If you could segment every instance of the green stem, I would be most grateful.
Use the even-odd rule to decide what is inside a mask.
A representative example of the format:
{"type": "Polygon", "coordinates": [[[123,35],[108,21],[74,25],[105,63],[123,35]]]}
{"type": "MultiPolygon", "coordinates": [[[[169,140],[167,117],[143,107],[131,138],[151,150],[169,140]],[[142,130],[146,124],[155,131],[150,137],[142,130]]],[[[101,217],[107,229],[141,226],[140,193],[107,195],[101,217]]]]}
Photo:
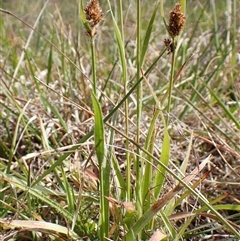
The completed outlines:
{"type": "Polygon", "coordinates": [[[175,41],[173,38],[173,46],[174,44],[172,55],[171,66],[171,70],[169,86],[168,96],[167,111],[166,126],[168,126],[169,122],[169,117],[171,109],[171,103],[172,93],[174,78],[175,61],[175,41]]]}
{"type": "MultiPolygon", "coordinates": [[[[141,187],[142,183],[141,178],[141,171],[140,162],[141,162],[140,158],[141,154],[140,155],[141,150],[137,147],[136,164],[135,163],[136,177],[136,192],[135,190],[136,196],[136,205],[138,218],[140,218],[141,217],[143,212],[142,207],[142,196],[141,192],[142,188],[141,187]]],[[[136,38],[137,44],[137,73],[137,80],[141,79],[141,69],[142,65],[141,60],[141,1],[137,0],[137,40],[136,38]]],[[[140,83],[137,87],[137,124],[136,143],[140,143],[141,118],[142,108],[142,83],[140,83]]]]}
{"type": "Polygon", "coordinates": [[[97,91],[96,76],[96,63],[95,48],[95,38],[93,37],[91,37],[91,51],[92,59],[91,57],[92,61],[92,75],[93,87],[93,91],[96,96],[97,96],[97,91]]]}
{"type": "MultiPolygon", "coordinates": [[[[127,151],[126,154],[126,190],[126,200],[129,201],[132,199],[131,196],[131,162],[129,152],[127,151]]],[[[124,95],[126,96],[128,92],[128,83],[127,70],[126,66],[125,53],[123,57],[122,55],[122,73],[124,89],[124,95]]],[[[124,37],[124,26],[123,22],[124,20],[123,15],[122,4],[122,0],[119,0],[118,3],[119,14],[120,24],[121,42],[123,43],[125,42],[124,37]]],[[[129,134],[129,111],[128,106],[129,104],[128,99],[127,97],[124,104],[125,110],[125,133],[127,137],[129,134]]],[[[129,142],[127,139],[125,145],[126,150],[128,150],[129,150],[129,142]]]]}
{"type": "Polygon", "coordinates": [[[218,52],[219,48],[220,44],[219,45],[219,40],[218,29],[217,16],[215,2],[214,0],[211,0],[212,10],[213,15],[214,27],[214,32],[215,42],[217,50],[218,52]]]}

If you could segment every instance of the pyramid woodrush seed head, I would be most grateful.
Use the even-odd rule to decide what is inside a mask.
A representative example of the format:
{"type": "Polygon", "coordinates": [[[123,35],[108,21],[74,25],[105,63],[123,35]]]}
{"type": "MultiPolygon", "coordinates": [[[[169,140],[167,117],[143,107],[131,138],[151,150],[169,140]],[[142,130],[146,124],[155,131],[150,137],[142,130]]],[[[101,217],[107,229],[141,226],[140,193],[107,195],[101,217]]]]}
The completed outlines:
{"type": "Polygon", "coordinates": [[[170,11],[169,16],[169,21],[168,28],[169,32],[173,38],[179,35],[184,26],[185,26],[186,16],[182,13],[181,8],[181,4],[179,3],[177,3],[172,11],[170,11]]]}
{"type": "Polygon", "coordinates": [[[101,21],[103,17],[102,10],[100,7],[98,0],[90,0],[86,5],[84,9],[84,12],[89,25],[91,27],[91,31],[88,30],[88,34],[91,36],[97,35],[96,34],[96,30],[95,28],[97,24],[101,21]]]}

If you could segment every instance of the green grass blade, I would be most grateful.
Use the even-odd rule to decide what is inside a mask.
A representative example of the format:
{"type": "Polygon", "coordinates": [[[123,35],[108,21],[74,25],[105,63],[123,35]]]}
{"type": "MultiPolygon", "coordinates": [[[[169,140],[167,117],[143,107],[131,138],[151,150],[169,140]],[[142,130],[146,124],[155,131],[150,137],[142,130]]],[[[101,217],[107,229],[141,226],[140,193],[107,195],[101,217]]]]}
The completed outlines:
{"type": "Polygon", "coordinates": [[[87,32],[90,33],[92,29],[91,28],[86,18],[84,11],[84,7],[83,0],[79,0],[79,13],[81,20],[82,21],[87,32]]]}
{"type": "Polygon", "coordinates": [[[95,94],[92,93],[92,100],[94,112],[94,138],[96,153],[98,159],[99,165],[100,168],[105,165],[107,164],[105,162],[104,164],[105,152],[104,128],[103,123],[102,114],[99,102],[98,102],[96,97],[95,94]]]}
{"type": "Polygon", "coordinates": [[[99,225],[100,239],[103,240],[107,237],[108,237],[109,221],[109,205],[108,200],[104,197],[109,197],[109,188],[110,184],[109,181],[110,167],[108,162],[107,164],[107,159],[105,155],[105,147],[104,128],[103,119],[100,105],[94,93],[92,93],[92,100],[94,112],[94,138],[95,148],[99,166],[100,184],[100,216],[99,225]]]}
{"type": "Polygon", "coordinates": [[[221,100],[213,90],[206,85],[206,86],[210,92],[213,97],[217,100],[218,104],[222,107],[229,119],[230,119],[234,122],[238,129],[240,129],[240,123],[228,108],[221,100]]]}
{"type": "MultiPolygon", "coordinates": [[[[129,120],[128,115],[128,96],[127,98],[128,90],[128,84],[127,67],[124,38],[123,29],[123,21],[122,23],[123,18],[121,10],[120,11],[120,30],[119,28],[116,21],[111,8],[111,4],[109,0],[108,0],[108,4],[109,6],[112,19],[115,36],[117,43],[119,54],[121,65],[121,72],[123,81],[124,89],[124,96],[125,102],[124,100],[125,108],[125,132],[128,136],[129,123],[128,125],[129,120]]],[[[131,198],[131,177],[130,179],[131,173],[131,165],[128,151],[126,154],[127,168],[126,172],[127,180],[127,186],[126,184],[127,190],[127,199],[130,200],[131,198]]],[[[128,144],[129,146],[128,140],[126,140],[126,149],[129,149],[128,144]]],[[[121,4],[121,2],[118,3],[121,4]]]]}
{"type": "Polygon", "coordinates": [[[53,56],[53,49],[51,45],[50,47],[48,62],[48,66],[47,71],[48,69],[47,76],[47,82],[46,82],[48,86],[51,81],[52,66],[53,56]]]}
{"type": "Polygon", "coordinates": [[[168,237],[171,237],[171,241],[176,235],[176,231],[175,231],[173,226],[168,218],[168,217],[165,212],[160,210],[159,215],[160,215],[165,227],[168,231],[169,235],[168,233],[168,237]]]}
{"type": "MultiPolygon", "coordinates": [[[[170,155],[170,139],[167,128],[165,125],[163,132],[164,130],[164,134],[162,146],[162,151],[160,159],[160,162],[167,166],[169,161],[170,155]]],[[[156,199],[157,199],[162,189],[162,187],[164,183],[166,170],[164,167],[160,166],[158,166],[158,170],[155,178],[154,189],[154,195],[156,199]]]]}
{"type": "Polygon", "coordinates": [[[45,203],[48,204],[60,213],[64,215],[64,217],[71,221],[73,217],[71,212],[69,212],[64,208],[56,202],[49,197],[50,194],[58,196],[59,194],[54,192],[53,190],[50,190],[45,187],[41,186],[29,187],[27,184],[27,182],[21,179],[15,177],[9,174],[9,175],[5,173],[1,172],[0,171],[1,177],[1,178],[22,190],[26,192],[28,192],[35,197],[41,200],[45,203]]]}
{"type": "Polygon", "coordinates": [[[216,10],[215,1],[213,0],[211,0],[212,9],[214,26],[214,33],[215,41],[216,49],[218,50],[220,45],[219,42],[219,33],[218,35],[219,29],[217,19],[218,19],[217,17],[216,10]]]}
{"type": "MultiPolygon", "coordinates": [[[[153,169],[152,164],[153,166],[152,159],[152,158],[147,155],[144,155],[147,161],[145,162],[145,166],[143,172],[143,185],[142,190],[143,210],[145,211],[150,208],[150,195],[149,190],[152,186],[152,180],[153,176],[152,175],[153,169]]],[[[149,151],[149,152],[153,154],[155,139],[155,128],[156,122],[158,119],[160,112],[160,110],[157,110],[152,119],[151,124],[149,128],[145,144],[145,149],[149,151]]]]}
{"type": "Polygon", "coordinates": [[[145,36],[142,46],[141,50],[140,65],[141,66],[143,65],[146,53],[148,49],[150,43],[150,39],[153,28],[154,23],[159,6],[159,1],[157,1],[155,5],[155,7],[153,11],[153,13],[149,22],[148,26],[146,30],[145,36]]]}

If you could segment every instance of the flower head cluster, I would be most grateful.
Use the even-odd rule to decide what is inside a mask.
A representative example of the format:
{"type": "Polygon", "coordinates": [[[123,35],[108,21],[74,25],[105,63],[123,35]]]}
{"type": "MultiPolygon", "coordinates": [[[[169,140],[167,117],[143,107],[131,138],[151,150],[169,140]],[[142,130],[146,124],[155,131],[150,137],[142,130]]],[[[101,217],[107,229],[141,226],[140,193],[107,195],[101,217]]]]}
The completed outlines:
{"type": "Polygon", "coordinates": [[[179,3],[177,3],[172,11],[170,11],[169,16],[169,22],[168,29],[169,27],[169,32],[173,38],[179,35],[185,24],[186,18],[186,16],[182,13],[181,8],[181,4],[179,3]]]}
{"type": "Polygon", "coordinates": [[[175,47],[176,43],[174,43],[174,41],[168,38],[167,38],[165,39],[164,40],[164,45],[165,45],[167,49],[167,53],[169,54],[173,52],[174,51],[176,46],[175,47]]]}
{"type": "Polygon", "coordinates": [[[102,9],[100,8],[98,0],[90,0],[87,4],[85,8],[84,7],[84,12],[89,25],[91,27],[91,31],[88,31],[88,34],[92,36],[94,36],[96,33],[95,27],[102,19],[103,18],[102,9]]]}

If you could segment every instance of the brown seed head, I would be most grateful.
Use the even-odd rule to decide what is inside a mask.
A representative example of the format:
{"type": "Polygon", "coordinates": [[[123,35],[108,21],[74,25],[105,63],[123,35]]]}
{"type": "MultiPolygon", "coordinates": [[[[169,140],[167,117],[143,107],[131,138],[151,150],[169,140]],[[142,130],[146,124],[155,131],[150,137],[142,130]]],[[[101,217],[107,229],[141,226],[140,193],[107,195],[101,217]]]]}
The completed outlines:
{"type": "Polygon", "coordinates": [[[181,11],[181,4],[179,3],[177,3],[172,11],[170,11],[169,16],[169,26],[168,26],[170,34],[171,34],[173,38],[179,35],[181,31],[185,24],[186,17],[181,11]]]}
{"type": "Polygon", "coordinates": [[[85,15],[87,20],[89,24],[92,29],[92,33],[88,33],[91,35],[93,35],[97,32],[94,29],[95,27],[102,19],[103,18],[102,9],[100,8],[98,0],[90,0],[87,4],[85,8],[84,9],[85,15]]]}
{"type": "Polygon", "coordinates": [[[173,53],[176,46],[176,44],[172,39],[171,41],[168,37],[167,39],[164,39],[164,45],[166,46],[167,50],[167,54],[173,53]]]}

